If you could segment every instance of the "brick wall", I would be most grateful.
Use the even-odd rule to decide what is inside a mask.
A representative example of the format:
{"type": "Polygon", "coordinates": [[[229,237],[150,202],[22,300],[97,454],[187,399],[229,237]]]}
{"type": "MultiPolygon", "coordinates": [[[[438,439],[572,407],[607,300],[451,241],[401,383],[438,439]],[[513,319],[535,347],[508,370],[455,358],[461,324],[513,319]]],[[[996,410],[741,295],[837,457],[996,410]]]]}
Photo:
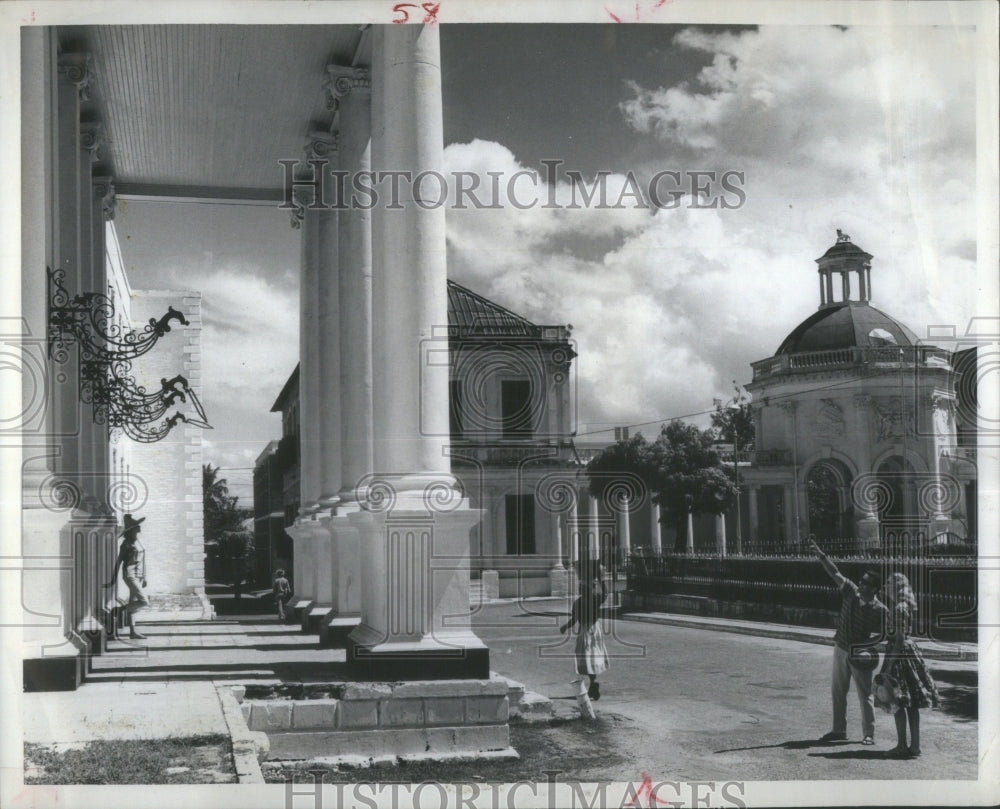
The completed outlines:
{"type": "MultiPolygon", "coordinates": [[[[146,550],[148,589],[150,593],[186,594],[204,591],[204,546],[202,498],[202,429],[179,422],[163,440],[150,444],[130,443],[131,472],[145,480],[149,493],[148,501],[140,515],[146,517],[140,539],[146,550]]],[[[137,381],[151,391],[160,388],[160,379],[182,374],[201,399],[201,297],[199,292],[171,290],[133,290],[131,305],[132,320],[137,326],[162,316],[170,305],[182,312],[190,323],[188,328],[172,320],[171,331],[163,336],[151,351],[134,362],[133,367],[137,381]]],[[[186,415],[194,414],[193,407],[179,402],[167,415],[179,410],[186,415]]]]}

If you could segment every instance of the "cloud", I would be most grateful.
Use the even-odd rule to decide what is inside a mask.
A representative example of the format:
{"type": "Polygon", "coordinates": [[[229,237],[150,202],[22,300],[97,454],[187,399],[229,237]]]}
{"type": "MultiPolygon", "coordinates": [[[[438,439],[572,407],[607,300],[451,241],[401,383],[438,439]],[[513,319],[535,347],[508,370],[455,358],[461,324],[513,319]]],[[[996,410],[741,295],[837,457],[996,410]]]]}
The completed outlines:
{"type": "Polygon", "coordinates": [[[203,462],[220,466],[244,504],[252,501],[252,466],[269,439],[281,437],[280,414],[270,414],[271,406],[298,361],[299,345],[299,305],[297,288],[261,275],[259,271],[233,263],[216,268],[164,267],[162,285],[175,288],[198,289],[202,295],[201,369],[202,373],[201,399],[213,429],[203,434],[203,462]]]}
{"type": "MultiPolygon", "coordinates": [[[[815,259],[833,243],[838,226],[873,255],[874,303],[923,335],[929,324],[964,321],[974,309],[975,177],[975,85],[972,32],[959,29],[858,29],[774,27],[736,33],[687,28],[676,36],[673,47],[712,54],[712,62],[690,81],[662,88],[631,82],[620,105],[623,123],[648,139],[636,174],[645,179],[661,168],[744,171],[747,202],[738,210],[691,208],[689,198],[675,210],[495,210],[448,210],[449,272],[454,279],[539,323],[572,323],[578,341],[579,417],[585,423],[633,423],[711,408],[712,397],[729,393],[732,379],[748,382],[751,362],[772,355],[784,336],[819,305],[815,259]]],[[[447,169],[475,172],[486,184],[490,170],[508,177],[525,169],[502,144],[480,140],[447,146],[447,169]]],[[[562,180],[553,188],[541,183],[537,198],[565,200],[570,187],[562,180]]]]}

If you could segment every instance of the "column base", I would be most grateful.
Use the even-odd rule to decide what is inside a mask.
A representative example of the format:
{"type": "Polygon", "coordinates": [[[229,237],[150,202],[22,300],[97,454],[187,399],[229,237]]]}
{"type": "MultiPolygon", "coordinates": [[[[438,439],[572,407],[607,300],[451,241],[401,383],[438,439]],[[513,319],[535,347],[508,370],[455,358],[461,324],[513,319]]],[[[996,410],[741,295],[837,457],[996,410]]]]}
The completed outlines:
{"type": "Polygon", "coordinates": [[[296,599],[296,602],[288,608],[294,616],[294,621],[297,623],[302,624],[304,619],[304,615],[315,602],[311,599],[306,598],[296,599]]]}
{"type": "Polygon", "coordinates": [[[332,606],[313,603],[307,609],[303,610],[301,617],[301,628],[304,633],[313,634],[320,634],[320,628],[322,623],[333,611],[332,606]]]}
{"type": "Polygon", "coordinates": [[[489,650],[473,633],[463,633],[447,643],[428,637],[418,640],[398,640],[382,642],[368,640],[378,634],[362,623],[348,638],[346,647],[348,669],[352,677],[359,680],[388,682],[399,681],[490,679],[489,650]]]}
{"type": "Polygon", "coordinates": [[[362,624],[360,614],[350,615],[341,615],[331,611],[322,621],[319,628],[320,646],[326,648],[336,648],[340,649],[347,648],[349,635],[362,624]]]}
{"type": "Polygon", "coordinates": [[[89,655],[86,641],[72,634],[56,646],[36,646],[26,652],[22,661],[23,692],[75,691],[85,679],[89,655]],[[45,654],[46,650],[51,650],[51,654],[45,654]]]}

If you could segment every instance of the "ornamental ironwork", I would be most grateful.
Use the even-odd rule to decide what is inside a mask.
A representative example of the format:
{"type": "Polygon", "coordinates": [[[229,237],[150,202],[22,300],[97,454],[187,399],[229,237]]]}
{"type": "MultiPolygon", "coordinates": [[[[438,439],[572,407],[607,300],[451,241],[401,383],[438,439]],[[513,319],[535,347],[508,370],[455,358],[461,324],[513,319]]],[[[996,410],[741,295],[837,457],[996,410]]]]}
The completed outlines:
{"type": "Polygon", "coordinates": [[[170,379],[162,378],[159,390],[150,391],[135,381],[130,362],[151,350],[158,340],[171,330],[170,323],[175,320],[182,325],[191,325],[182,313],[172,307],[159,319],[153,318],[140,330],[131,329],[121,323],[112,300],[107,295],[91,292],[70,296],[65,286],[65,270],[49,270],[49,358],[62,364],[69,360],[71,346],[78,346],[80,367],[79,388],[81,402],[92,405],[94,422],[119,430],[134,440],[143,443],[153,443],[163,438],[180,422],[211,430],[200,400],[184,376],[178,375],[170,379]],[[179,410],[166,415],[178,402],[189,405],[197,415],[186,416],[179,410]]]}

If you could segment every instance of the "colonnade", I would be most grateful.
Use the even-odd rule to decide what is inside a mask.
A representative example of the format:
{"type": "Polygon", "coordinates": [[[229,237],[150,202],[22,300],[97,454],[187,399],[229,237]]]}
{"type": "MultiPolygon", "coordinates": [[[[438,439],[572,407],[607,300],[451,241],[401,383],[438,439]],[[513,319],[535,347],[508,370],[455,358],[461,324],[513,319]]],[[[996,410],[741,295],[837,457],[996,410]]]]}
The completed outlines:
{"type": "Polygon", "coordinates": [[[76,688],[85,672],[86,656],[103,648],[101,613],[107,593],[99,585],[109,578],[115,555],[115,521],[109,505],[112,477],[107,424],[95,423],[93,402],[81,401],[80,358],[77,346],[67,342],[65,354],[49,351],[47,330],[50,296],[47,268],[57,271],[68,295],[107,291],[105,228],[115,209],[112,179],[93,172],[104,137],[99,124],[81,121],[81,104],[92,78],[89,55],[82,53],[59,53],[54,29],[27,28],[22,31],[21,95],[22,99],[22,222],[21,347],[25,356],[22,389],[23,446],[21,570],[4,570],[9,592],[22,592],[22,633],[25,689],[32,690],[62,690],[76,688]],[[7,581],[13,571],[19,580],[7,581]]]}
{"type": "Polygon", "coordinates": [[[374,26],[371,67],[329,65],[327,95],[335,115],[333,131],[310,137],[305,166],[296,178],[293,222],[301,231],[300,411],[301,415],[301,514],[293,526],[296,605],[305,627],[318,630],[326,643],[346,645],[349,663],[363,674],[391,679],[489,677],[488,649],[472,632],[469,620],[469,531],[481,518],[456,485],[444,447],[448,439],[448,366],[429,361],[430,352],[447,347],[447,283],[444,208],[422,205],[412,185],[400,184],[397,207],[323,206],[316,196],[318,171],[398,171],[443,173],[443,130],[439,37],[434,26],[374,26]]]}

